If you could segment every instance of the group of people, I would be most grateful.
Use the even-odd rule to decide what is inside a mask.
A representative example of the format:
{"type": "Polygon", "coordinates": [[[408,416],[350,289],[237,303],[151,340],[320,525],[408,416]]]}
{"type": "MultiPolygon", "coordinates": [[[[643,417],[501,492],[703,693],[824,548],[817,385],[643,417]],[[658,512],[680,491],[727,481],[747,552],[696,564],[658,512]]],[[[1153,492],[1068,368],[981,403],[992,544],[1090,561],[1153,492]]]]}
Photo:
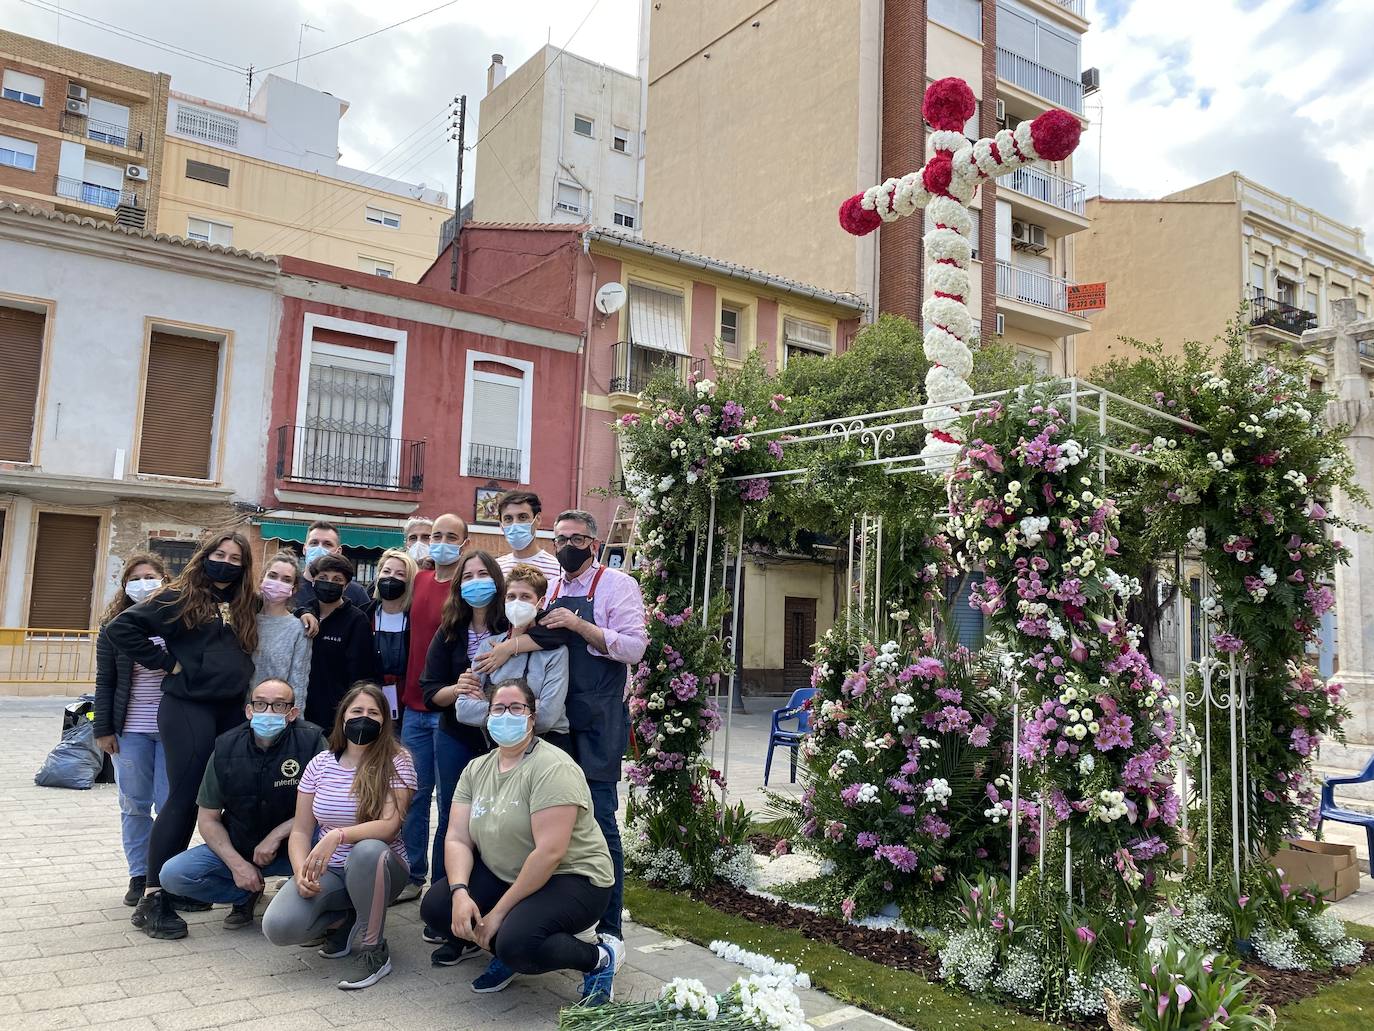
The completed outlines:
{"type": "Polygon", "coordinates": [[[389,905],[420,898],[424,940],[436,946],[431,963],[448,967],[485,952],[491,959],[471,987],[478,992],[502,991],[517,975],[565,969],[583,972],[584,1001],[608,1002],[622,957],[623,859],[616,817],[621,760],[629,738],[624,686],[648,644],[642,596],[634,578],[597,562],[597,520],[584,510],[565,511],[553,522],[553,554],[540,548],[541,501],[530,491],[503,495],[498,510],[510,551],[497,557],[471,547],[467,523],[454,513],[407,524],[405,546],[382,554],[370,593],[358,584],[335,527],[321,521],[308,527],[303,566],[294,551],[277,552],[257,576],[249,541],[236,531],[209,534],[174,581],[155,554],[130,555],[97,639],[96,736],[115,761],[133,924],[153,938],[183,938],[189,931],[180,913],[226,904],[225,928],[252,927],[269,878],[288,877],[262,914],[262,933],[276,945],[320,944],[320,955],[353,963],[337,982],[341,989],[367,988],[392,970],[384,926],[389,905]],[[189,848],[195,828],[205,843],[189,848]]]}

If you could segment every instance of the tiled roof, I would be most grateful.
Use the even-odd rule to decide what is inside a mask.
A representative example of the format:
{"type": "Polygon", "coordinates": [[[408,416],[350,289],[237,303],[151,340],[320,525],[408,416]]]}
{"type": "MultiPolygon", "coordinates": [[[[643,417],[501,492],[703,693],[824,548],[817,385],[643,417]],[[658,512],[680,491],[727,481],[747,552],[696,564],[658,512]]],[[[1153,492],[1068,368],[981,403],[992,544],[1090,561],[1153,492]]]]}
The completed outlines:
{"type": "Polygon", "coordinates": [[[48,210],[12,202],[0,202],[0,213],[9,212],[55,222],[84,226],[99,231],[121,234],[160,243],[168,243],[185,247],[275,264],[277,259],[272,255],[186,239],[181,237],[133,228],[74,214],[48,210]]]}

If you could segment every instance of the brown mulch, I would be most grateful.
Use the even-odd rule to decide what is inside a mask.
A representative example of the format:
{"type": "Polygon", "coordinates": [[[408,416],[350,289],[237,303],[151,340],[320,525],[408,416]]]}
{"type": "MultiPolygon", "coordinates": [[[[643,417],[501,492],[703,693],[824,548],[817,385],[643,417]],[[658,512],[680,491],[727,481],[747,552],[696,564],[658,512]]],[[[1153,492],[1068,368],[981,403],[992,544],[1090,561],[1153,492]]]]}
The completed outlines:
{"type": "MultiPolygon", "coordinates": [[[[909,932],[859,927],[834,917],[758,897],[731,885],[715,884],[705,889],[698,898],[719,911],[758,923],[797,931],[810,939],[835,945],[849,953],[890,968],[916,972],[933,983],[939,983],[940,959],[920,937],[909,932]]],[[[1374,941],[1366,944],[1361,966],[1334,971],[1279,971],[1249,962],[1242,967],[1245,973],[1254,977],[1250,992],[1254,1000],[1277,1008],[1310,997],[1331,984],[1374,965],[1374,941]]],[[[1098,1021],[1068,1023],[1063,1026],[1078,1029],[1099,1029],[1108,1027],[1104,1018],[1098,1021]]],[[[758,834],[750,839],[757,852],[761,848],[752,838],[768,836],[758,834]]]]}
{"type": "Polygon", "coordinates": [[[747,838],[747,842],[755,854],[767,856],[771,855],[778,841],[781,840],[778,836],[764,833],[752,833],[747,838]]]}

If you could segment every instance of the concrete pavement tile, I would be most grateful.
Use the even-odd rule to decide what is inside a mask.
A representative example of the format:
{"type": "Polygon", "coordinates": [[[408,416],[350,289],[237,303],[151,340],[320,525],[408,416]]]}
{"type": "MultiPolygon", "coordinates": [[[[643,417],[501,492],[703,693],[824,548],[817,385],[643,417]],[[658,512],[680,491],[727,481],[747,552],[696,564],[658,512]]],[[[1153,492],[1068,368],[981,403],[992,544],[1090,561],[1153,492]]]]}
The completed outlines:
{"type": "Polygon", "coordinates": [[[238,1000],[211,1005],[203,1004],[197,994],[190,993],[197,1003],[193,1009],[177,1009],[154,1016],[152,1021],[162,1031],[198,1031],[205,1028],[216,1028],[236,1023],[259,1019],[261,1015],[248,1000],[238,1000]]]}
{"type": "Polygon", "coordinates": [[[74,1006],[90,1003],[98,1003],[108,1000],[118,1000],[126,997],[124,992],[116,985],[101,982],[89,981],[85,984],[69,986],[57,991],[50,989],[43,989],[21,993],[16,996],[21,1008],[26,1011],[36,1011],[50,1009],[57,1005],[66,1006],[74,1006]]]}
{"type": "Polygon", "coordinates": [[[15,996],[29,991],[52,990],[58,989],[63,985],[57,974],[50,972],[40,972],[29,974],[13,975],[0,977],[0,995],[7,996],[15,996]]]}
{"type": "MultiPolygon", "coordinates": [[[[315,1010],[304,1010],[292,1014],[288,1031],[331,1031],[333,1025],[315,1010]]],[[[254,1019],[221,1026],[224,1031],[283,1031],[283,1026],[280,1020],[270,1017],[259,1017],[254,1019]]]]}
{"type": "Polygon", "coordinates": [[[86,1031],[158,1031],[151,1018],[135,1018],[99,1024],[91,1024],[86,1031]]]}
{"type": "Polygon", "coordinates": [[[189,1010],[193,1008],[193,1004],[187,995],[179,991],[170,991],[161,993],[82,1006],[90,1022],[112,1022],[126,1018],[147,1017],[182,1009],[189,1010]]]}
{"type": "Polygon", "coordinates": [[[87,1026],[89,1022],[82,1008],[78,1006],[71,1006],[26,1013],[18,1021],[18,1031],[55,1031],[61,1029],[87,1026]]]}
{"type": "Polygon", "coordinates": [[[60,970],[89,966],[96,961],[91,953],[75,953],[59,956],[37,956],[27,959],[11,961],[0,964],[0,977],[7,983],[9,979],[36,973],[49,973],[60,970]]]}

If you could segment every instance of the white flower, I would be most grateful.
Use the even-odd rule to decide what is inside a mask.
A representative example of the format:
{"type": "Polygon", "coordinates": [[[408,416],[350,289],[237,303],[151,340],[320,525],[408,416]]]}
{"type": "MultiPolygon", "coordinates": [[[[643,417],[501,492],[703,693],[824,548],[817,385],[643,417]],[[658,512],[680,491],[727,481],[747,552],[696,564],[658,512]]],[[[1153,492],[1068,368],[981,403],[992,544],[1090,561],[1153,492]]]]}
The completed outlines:
{"type": "Polygon", "coordinates": [[[1189,546],[1196,550],[1203,550],[1206,546],[1206,532],[1204,527],[1200,526],[1196,526],[1188,531],[1187,539],[1189,546]]]}
{"type": "Polygon", "coordinates": [[[927,785],[924,792],[925,800],[929,803],[941,805],[945,805],[952,794],[952,790],[946,779],[941,778],[935,778],[927,785]]]}
{"type": "Polygon", "coordinates": [[[715,388],[715,383],[707,378],[697,382],[695,389],[698,395],[703,397],[712,393],[715,388]]]}
{"type": "Polygon", "coordinates": [[[1272,586],[1276,583],[1277,577],[1276,573],[1272,568],[1267,565],[1262,565],[1259,571],[1259,576],[1262,582],[1268,586],[1272,586]]]}
{"type": "Polygon", "coordinates": [[[1019,524],[1019,528],[1027,544],[1032,546],[1039,543],[1043,534],[1049,527],[1049,518],[1045,516],[1029,516],[1022,519],[1019,524]]]}
{"type": "Polygon", "coordinates": [[[811,983],[808,973],[799,973],[794,964],[781,962],[769,955],[747,951],[739,946],[723,940],[716,940],[709,944],[709,950],[725,961],[741,965],[757,974],[779,979],[804,989],[810,988],[811,983]]]}

